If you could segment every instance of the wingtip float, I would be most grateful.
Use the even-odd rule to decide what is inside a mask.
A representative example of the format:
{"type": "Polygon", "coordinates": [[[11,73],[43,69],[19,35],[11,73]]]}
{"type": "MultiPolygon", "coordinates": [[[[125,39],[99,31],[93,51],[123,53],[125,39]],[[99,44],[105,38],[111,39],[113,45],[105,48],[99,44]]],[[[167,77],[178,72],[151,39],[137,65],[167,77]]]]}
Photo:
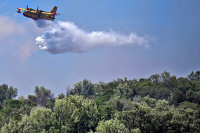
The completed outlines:
{"type": "Polygon", "coordinates": [[[22,13],[21,10],[22,12],[23,10],[23,15],[26,17],[31,18],[35,20],[40,19],[50,20],[54,21],[55,17],[55,16],[60,15],[60,13],[56,13],[57,9],[57,6],[54,6],[52,10],[49,12],[44,11],[37,8],[37,10],[35,10],[31,8],[28,7],[28,4],[26,9],[22,8],[16,8],[19,10],[16,12],[21,13],[22,13]]]}

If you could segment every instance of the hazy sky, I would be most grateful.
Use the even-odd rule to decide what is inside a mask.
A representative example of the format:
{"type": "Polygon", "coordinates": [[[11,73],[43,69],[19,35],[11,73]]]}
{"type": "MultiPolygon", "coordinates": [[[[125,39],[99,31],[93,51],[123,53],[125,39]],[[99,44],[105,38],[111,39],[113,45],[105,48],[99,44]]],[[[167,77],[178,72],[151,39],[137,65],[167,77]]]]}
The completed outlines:
{"type": "Polygon", "coordinates": [[[120,78],[128,77],[130,79],[135,78],[148,77],[152,74],[161,73],[165,70],[169,72],[173,75],[182,76],[186,76],[192,71],[199,70],[200,64],[200,0],[108,0],[21,0],[0,0],[0,84],[5,83],[14,87],[18,88],[18,95],[24,95],[33,94],[35,86],[44,86],[52,91],[56,95],[65,91],[66,86],[70,85],[72,88],[74,83],[86,78],[95,83],[101,81],[108,82],[120,78]],[[141,37],[147,38],[149,47],[134,45],[128,45],[112,47],[106,45],[92,49],[86,52],[80,53],[73,53],[51,54],[38,48],[35,41],[36,37],[41,36],[45,29],[38,28],[33,20],[26,18],[21,14],[16,13],[17,8],[26,8],[27,3],[32,8],[36,9],[38,5],[40,9],[50,11],[55,5],[58,6],[58,12],[62,14],[56,17],[55,21],[72,22],[81,29],[88,32],[97,31],[111,32],[112,31],[122,34],[127,35],[134,33],[141,37]]]}

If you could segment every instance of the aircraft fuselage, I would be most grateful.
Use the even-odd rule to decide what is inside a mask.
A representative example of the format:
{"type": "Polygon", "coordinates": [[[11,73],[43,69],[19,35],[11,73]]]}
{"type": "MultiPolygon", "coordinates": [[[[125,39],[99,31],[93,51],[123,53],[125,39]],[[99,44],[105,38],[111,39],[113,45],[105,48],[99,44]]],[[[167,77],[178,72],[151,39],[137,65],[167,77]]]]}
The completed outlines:
{"type": "Polygon", "coordinates": [[[41,12],[31,13],[33,12],[26,11],[22,13],[24,14],[23,15],[26,17],[31,18],[35,20],[40,19],[53,20],[55,19],[55,15],[42,14],[41,12]]]}

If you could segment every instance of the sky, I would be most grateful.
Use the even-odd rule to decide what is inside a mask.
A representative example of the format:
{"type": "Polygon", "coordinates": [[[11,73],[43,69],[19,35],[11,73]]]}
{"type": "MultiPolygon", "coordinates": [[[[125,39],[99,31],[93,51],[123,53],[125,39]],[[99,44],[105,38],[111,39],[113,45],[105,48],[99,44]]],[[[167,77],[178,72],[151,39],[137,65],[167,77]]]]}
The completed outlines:
{"type": "Polygon", "coordinates": [[[200,62],[200,15],[199,0],[117,0],[41,0],[0,0],[0,84],[7,84],[18,89],[18,95],[22,95],[26,96],[30,94],[34,94],[34,90],[35,86],[44,86],[52,91],[56,96],[61,93],[65,93],[65,90],[69,85],[72,89],[74,84],[86,78],[90,80],[94,83],[101,81],[107,82],[126,77],[132,79],[146,78],[153,74],[160,73],[167,70],[172,75],[181,76],[185,77],[193,71],[199,70],[200,62]],[[82,52],[68,52],[57,54],[52,54],[39,48],[35,39],[40,36],[45,32],[45,28],[39,28],[36,24],[36,22],[17,13],[17,8],[26,8],[27,4],[32,8],[36,9],[38,5],[41,10],[50,11],[56,5],[58,8],[57,12],[62,13],[54,19],[57,22],[71,22],[79,28],[87,33],[98,32],[108,33],[113,32],[127,36],[134,32],[138,36],[148,40],[148,46],[138,45],[124,45],[116,46],[104,45],[82,52]]]}

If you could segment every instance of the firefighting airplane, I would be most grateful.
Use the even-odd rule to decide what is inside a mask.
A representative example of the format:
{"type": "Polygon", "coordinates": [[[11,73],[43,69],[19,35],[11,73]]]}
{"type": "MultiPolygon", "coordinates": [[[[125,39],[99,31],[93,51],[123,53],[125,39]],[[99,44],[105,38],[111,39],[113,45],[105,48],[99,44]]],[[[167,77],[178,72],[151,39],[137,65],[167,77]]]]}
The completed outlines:
{"type": "Polygon", "coordinates": [[[56,16],[61,14],[57,13],[56,14],[57,8],[55,5],[54,8],[49,12],[43,11],[37,8],[37,10],[31,9],[33,8],[28,8],[28,4],[27,7],[27,9],[20,8],[16,8],[19,10],[16,12],[21,13],[21,10],[25,11],[23,13],[23,15],[26,17],[31,18],[35,20],[40,19],[50,20],[54,21],[55,17],[56,16]]]}

